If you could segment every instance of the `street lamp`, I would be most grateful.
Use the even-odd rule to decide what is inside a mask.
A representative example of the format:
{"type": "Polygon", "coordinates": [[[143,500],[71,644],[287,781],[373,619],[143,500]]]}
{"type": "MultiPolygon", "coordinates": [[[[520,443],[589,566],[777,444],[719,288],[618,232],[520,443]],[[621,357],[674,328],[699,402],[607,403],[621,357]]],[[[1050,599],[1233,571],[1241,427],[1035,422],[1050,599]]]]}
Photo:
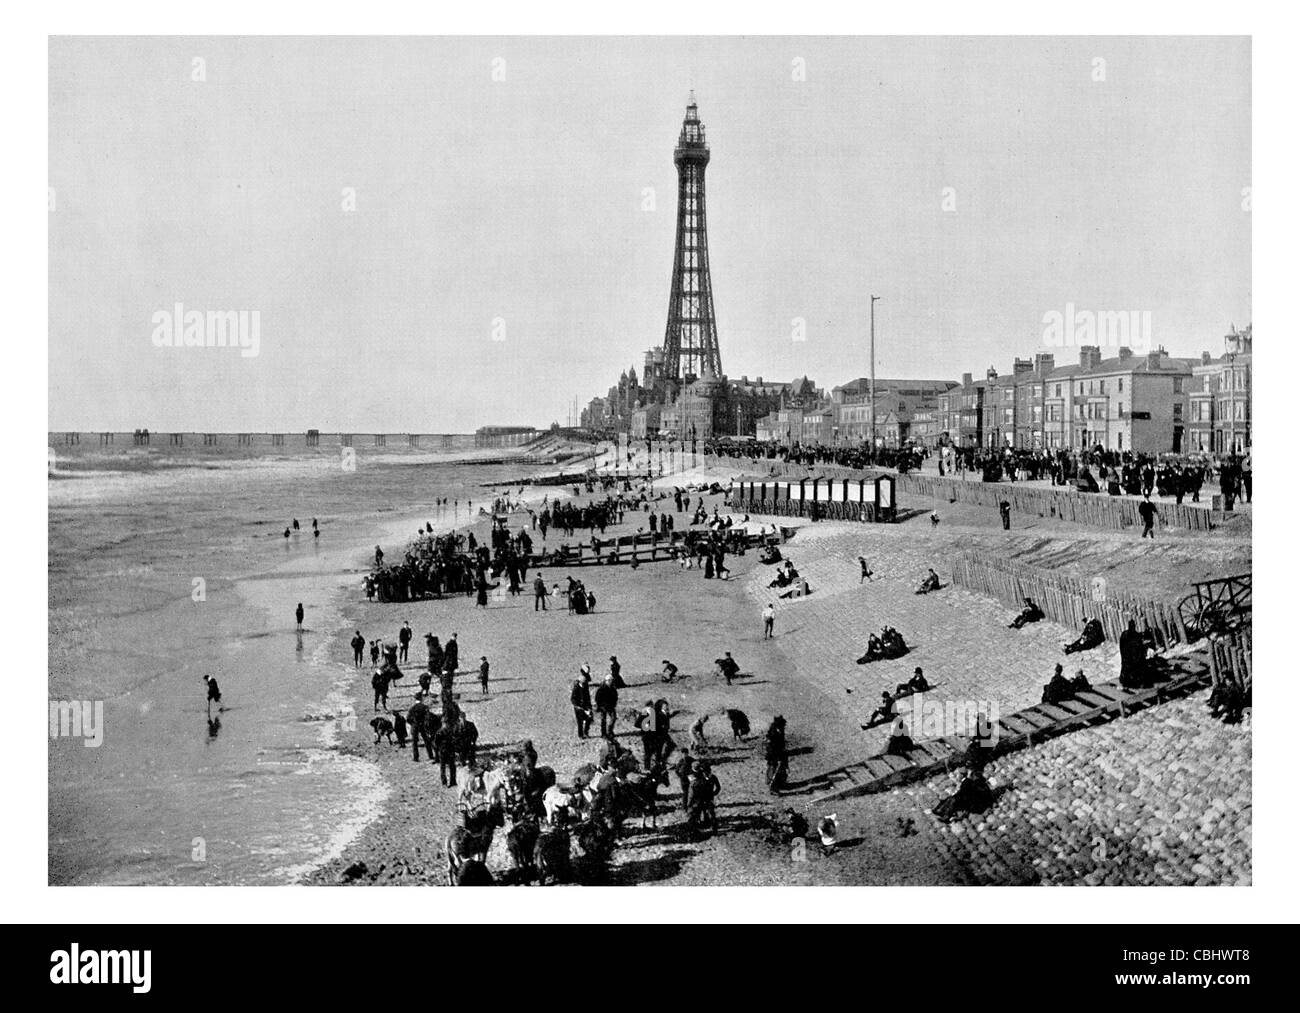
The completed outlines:
{"type": "Polygon", "coordinates": [[[871,445],[873,454],[876,446],[876,413],[875,390],[875,347],[874,308],[875,302],[879,301],[880,297],[875,295],[870,295],[870,391],[871,433],[871,445]]]}

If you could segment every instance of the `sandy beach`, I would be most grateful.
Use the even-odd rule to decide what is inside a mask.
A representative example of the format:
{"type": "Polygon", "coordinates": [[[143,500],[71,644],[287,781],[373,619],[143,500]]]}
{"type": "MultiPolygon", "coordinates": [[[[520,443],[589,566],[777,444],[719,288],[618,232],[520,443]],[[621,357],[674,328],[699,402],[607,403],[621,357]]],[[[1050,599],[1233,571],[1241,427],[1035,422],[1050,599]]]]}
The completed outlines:
{"type": "MultiPolygon", "coordinates": [[[[531,593],[476,608],[471,597],[405,604],[380,604],[342,595],[344,630],[391,637],[407,619],[416,631],[405,679],[394,687],[389,703],[404,710],[423,662],[423,633],[456,634],[461,647],[460,703],[479,728],[482,760],[499,764],[504,751],[528,738],[562,782],[597,755],[597,743],[576,740],[567,690],[584,662],[599,680],[616,654],[629,688],[620,694],[621,714],[663,696],[673,704],[673,738],[686,746],[689,726],[700,714],[710,714],[708,757],[722,784],[718,833],[698,841],[687,836],[675,784],[661,793],[658,827],[627,823],[607,875],[612,884],[736,885],[1250,881],[1250,860],[1223,863],[1228,846],[1201,826],[1197,798],[1231,822],[1228,842],[1250,834],[1250,726],[1226,727],[1210,720],[1197,697],[1010,756],[993,775],[1007,810],[966,826],[948,827],[929,812],[956,784],[946,776],[881,795],[835,801],[824,807],[802,786],[827,769],[880,751],[888,729],[860,729],[880,693],[923,664],[937,699],[995,700],[1004,714],[1035,702],[1072,631],[1046,621],[1020,632],[1005,629],[1013,613],[1001,604],[954,586],[921,599],[909,593],[928,565],[947,577],[947,561],[959,548],[1008,546],[994,511],[953,509],[937,530],[922,516],[899,526],[793,521],[798,530],[783,550],[814,588],[806,600],[781,601],[766,587],[772,573],[752,552],[732,560],[729,581],[712,580],[672,563],[582,569],[578,574],[599,600],[593,615],[534,611],[531,593]],[[791,790],[773,797],[763,783],[761,734],[776,713],[789,720],[791,790]],[[833,855],[791,850],[784,833],[787,807],[814,820],[834,811],[842,843],[833,855]],[[870,630],[895,625],[915,648],[906,658],[862,668],[853,664],[870,630]],[[1129,799],[1103,835],[1078,816],[1078,804],[1115,815],[1109,787],[1143,783],[1145,804],[1129,799]],[[1174,754],[1188,769],[1177,785],[1178,805],[1152,770],[1174,754]],[[743,674],[731,688],[712,675],[712,660],[726,649],[738,659],[743,674]],[[732,741],[723,708],[743,709],[754,731],[745,741],[732,741]],[[1082,793],[1080,779],[1100,752],[1112,774],[1082,793]],[[662,658],[671,659],[692,677],[667,687],[657,677],[662,658]],[[764,642],[759,611],[769,599],[777,603],[776,637],[764,642]],[[480,694],[476,668],[482,654],[492,663],[491,691],[480,694]],[[877,576],[861,585],[857,556],[869,557],[877,576]],[[1234,756],[1229,768],[1209,765],[1215,750],[1234,756]]],[[[436,766],[371,736],[369,669],[361,669],[346,693],[358,717],[355,728],[340,733],[340,750],[376,763],[388,791],[380,812],[341,853],[304,878],[315,884],[444,884],[447,871],[441,843],[454,824],[454,794],[439,784],[436,766]]],[[[1132,538],[1041,519],[1016,538],[1016,551],[1077,560],[1105,557],[1113,580],[1149,584],[1153,557],[1132,538]]],[[[1249,542],[1175,539],[1162,544],[1159,567],[1177,584],[1197,565],[1249,562],[1249,542]]],[[[1119,667],[1114,645],[1106,644],[1082,660],[1094,682],[1114,677],[1119,667]]],[[[735,477],[719,468],[667,477],[660,488],[735,477]]],[[[334,637],[330,664],[351,668],[346,637],[334,637]]],[[[487,862],[498,873],[510,865],[499,833],[487,862]]],[[[646,527],[645,515],[629,515],[614,535],[646,527]]],[[[619,723],[620,742],[638,746],[626,716],[619,723]]],[[[566,575],[558,569],[544,574],[549,585],[566,575]]],[[[752,520],[792,525],[790,517],[752,520]]],[[[705,496],[710,513],[722,496],[705,496]]]]}

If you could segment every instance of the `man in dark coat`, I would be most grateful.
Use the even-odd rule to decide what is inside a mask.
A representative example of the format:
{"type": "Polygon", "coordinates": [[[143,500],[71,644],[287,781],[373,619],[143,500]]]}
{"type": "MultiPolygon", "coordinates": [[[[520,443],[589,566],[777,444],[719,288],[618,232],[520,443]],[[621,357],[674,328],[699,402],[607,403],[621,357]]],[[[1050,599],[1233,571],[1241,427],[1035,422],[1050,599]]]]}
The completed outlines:
{"type": "Polygon", "coordinates": [[[599,712],[601,720],[601,737],[613,739],[617,716],[618,690],[614,687],[612,676],[608,676],[597,688],[594,695],[595,709],[599,712]]]}
{"type": "Polygon", "coordinates": [[[788,760],[785,735],[786,721],[783,716],[778,715],[773,720],[766,733],[765,742],[766,778],[770,789],[774,794],[784,786],[788,768],[788,760]]]}
{"type": "Polygon", "coordinates": [[[1121,662],[1120,684],[1127,688],[1139,688],[1145,684],[1145,677],[1147,646],[1144,636],[1136,630],[1136,622],[1130,618],[1127,629],[1120,635],[1119,646],[1121,662]]]}
{"type": "Polygon", "coordinates": [[[434,716],[421,695],[409,710],[406,718],[413,746],[413,760],[419,761],[420,742],[423,737],[427,754],[431,760],[435,756],[434,735],[434,716]]]}
{"type": "Polygon", "coordinates": [[[589,685],[590,681],[590,675],[588,669],[584,666],[579,676],[575,681],[571,689],[571,703],[573,707],[578,736],[581,740],[587,738],[592,721],[592,703],[589,685]]]}
{"type": "Polygon", "coordinates": [[[456,756],[457,738],[459,727],[459,721],[445,721],[438,730],[434,737],[434,742],[436,749],[436,754],[440,764],[440,777],[442,785],[450,787],[456,786],[456,756]]]}
{"type": "Polygon", "coordinates": [[[388,700],[389,676],[382,670],[376,669],[372,676],[372,687],[374,694],[374,711],[378,711],[382,702],[384,711],[388,709],[388,700]]]}
{"type": "Polygon", "coordinates": [[[457,634],[454,632],[445,647],[444,664],[447,671],[453,674],[458,670],[459,650],[459,646],[457,640],[457,634]]]}
{"type": "Polygon", "coordinates": [[[363,662],[363,653],[367,642],[365,638],[358,629],[351,641],[351,645],[354,653],[354,666],[360,668],[363,662]]]}
{"type": "Polygon", "coordinates": [[[400,659],[403,663],[409,661],[409,645],[413,634],[408,620],[399,631],[398,639],[399,639],[400,659]]]}
{"type": "Polygon", "coordinates": [[[1155,506],[1150,500],[1148,494],[1137,508],[1143,524],[1141,538],[1154,538],[1153,528],[1157,513],[1155,506]]]}
{"type": "Polygon", "coordinates": [[[689,812],[690,797],[690,781],[695,761],[688,750],[684,750],[681,756],[673,766],[673,771],[677,778],[682,796],[681,804],[684,812],[689,812]]]}
{"type": "Polygon", "coordinates": [[[728,650],[723,658],[715,659],[715,663],[724,676],[727,685],[731,685],[733,680],[739,673],[739,665],[732,657],[728,650]]]}

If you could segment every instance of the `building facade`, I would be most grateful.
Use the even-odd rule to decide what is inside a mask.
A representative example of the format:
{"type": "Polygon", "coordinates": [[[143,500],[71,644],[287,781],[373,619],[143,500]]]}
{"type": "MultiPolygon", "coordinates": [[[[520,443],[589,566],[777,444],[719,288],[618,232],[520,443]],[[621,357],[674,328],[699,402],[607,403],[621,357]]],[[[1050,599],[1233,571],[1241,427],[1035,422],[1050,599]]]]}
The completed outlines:
{"type": "Polygon", "coordinates": [[[1239,332],[1233,327],[1224,340],[1225,352],[1220,358],[1213,359],[1208,352],[1202,354],[1201,361],[1193,367],[1189,398],[1188,449],[1195,452],[1222,454],[1227,453],[1242,454],[1251,447],[1252,325],[1239,332]]]}

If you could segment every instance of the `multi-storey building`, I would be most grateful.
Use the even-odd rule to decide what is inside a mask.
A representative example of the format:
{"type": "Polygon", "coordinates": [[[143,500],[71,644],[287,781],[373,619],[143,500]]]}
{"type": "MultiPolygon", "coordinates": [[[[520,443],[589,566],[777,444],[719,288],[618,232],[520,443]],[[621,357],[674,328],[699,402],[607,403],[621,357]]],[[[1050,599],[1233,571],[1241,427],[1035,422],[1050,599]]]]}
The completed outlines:
{"type": "Polygon", "coordinates": [[[971,373],[964,373],[960,385],[939,396],[938,412],[941,425],[941,439],[952,445],[962,447],[984,447],[984,408],[988,379],[974,381],[971,373]]]}
{"type": "MultiPolygon", "coordinates": [[[[938,407],[940,395],[958,385],[955,381],[879,378],[875,382],[875,437],[889,446],[897,446],[916,437],[911,431],[911,424],[916,412],[926,412],[931,418],[938,407]]],[[[873,433],[871,382],[869,378],[859,378],[834,388],[831,393],[832,425],[832,443],[853,445],[869,442],[873,433]]]]}
{"type": "Polygon", "coordinates": [[[1098,346],[1081,346],[1079,364],[1057,368],[1046,376],[1044,396],[1044,443],[1048,448],[1091,449],[1099,447],[1109,450],[1155,454],[1184,451],[1193,360],[1169,356],[1163,348],[1136,357],[1129,348],[1120,348],[1116,357],[1103,360],[1098,346]]]}
{"type": "Polygon", "coordinates": [[[1191,388],[1189,396],[1188,450],[1215,453],[1244,453],[1252,444],[1251,419],[1252,343],[1251,324],[1239,333],[1234,327],[1225,338],[1225,354],[1216,360],[1207,352],[1203,353],[1200,362],[1193,366],[1191,388]]]}

